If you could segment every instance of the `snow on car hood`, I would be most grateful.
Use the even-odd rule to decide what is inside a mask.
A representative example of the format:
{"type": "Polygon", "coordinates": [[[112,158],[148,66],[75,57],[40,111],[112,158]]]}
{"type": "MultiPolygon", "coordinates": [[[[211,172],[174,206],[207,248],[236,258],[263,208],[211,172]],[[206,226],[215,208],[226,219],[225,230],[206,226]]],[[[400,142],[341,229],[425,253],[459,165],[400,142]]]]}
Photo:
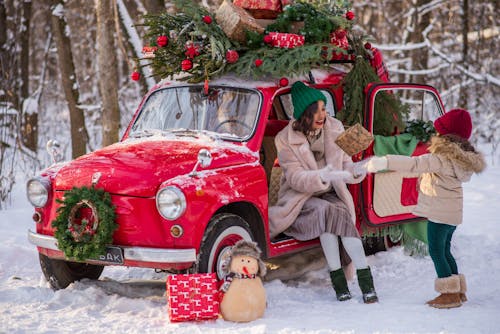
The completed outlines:
{"type": "Polygon", "coordinates": [[[199,150],[204,148],[210,150],[214,162],[206,169],[201,168],[197,170],[215,170],[220,168],[258,161],[258,154],[249,150],[246,146],[242,145],[219,141],[210,141],[195,139],[160,138],[132,139],[106,147],[73,160],[59,170],[55,178],[55,187],[56,191],[68,190],[73,187],[90,186],[94,181],[97,188],[103,188],[110,193],[130,196],[147,197],[155,196],[158,186],[163,182],[174,177],[191,172],[196,163],[199,150]]]}

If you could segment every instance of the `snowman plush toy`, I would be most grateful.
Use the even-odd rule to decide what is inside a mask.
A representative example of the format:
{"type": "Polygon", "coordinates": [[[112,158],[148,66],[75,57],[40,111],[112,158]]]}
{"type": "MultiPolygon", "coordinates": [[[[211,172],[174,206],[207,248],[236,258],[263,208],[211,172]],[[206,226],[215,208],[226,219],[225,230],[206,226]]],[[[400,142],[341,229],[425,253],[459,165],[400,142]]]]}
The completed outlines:
{"type": "Polygon", "coordinates": [[[255,242],[239,240],[232,248],[226,261],[224,281],[220,288],[222,295],[220,306],[221,315],[226,321],[241,322],[247,322],[255,320],[263,316],[266,306],[266,293],[261,278],[265,276],[266,272],[266,268],[264,262],[260,259],[261,251],[255,242]]]}

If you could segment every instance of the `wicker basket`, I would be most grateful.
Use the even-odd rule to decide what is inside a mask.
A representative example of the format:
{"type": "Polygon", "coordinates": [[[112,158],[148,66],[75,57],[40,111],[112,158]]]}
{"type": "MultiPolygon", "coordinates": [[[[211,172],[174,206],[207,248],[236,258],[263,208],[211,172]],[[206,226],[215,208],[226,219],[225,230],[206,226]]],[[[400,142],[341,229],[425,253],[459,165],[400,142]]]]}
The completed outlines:
{"type": "Polygon", "coordinates": [[[238,41],[242,43],[246,43],[246,31],[248,30],[263,33],[264,28],[256,22],[256,20],[244,9],[236,6],[226,0],[221,5],[216,12],[216,18],[217,22],[221,27],[225,33],[230,39],[238,41]]]}
{"type": "Polygon", "coordinates": [[[338,136],[335,142],[340,148],[350,156],[352,156],[368,148],[373,141],[373,135],[369,132],[360,124],[356,123],[355,125],[348,128],[342,134],[338,136]]]}

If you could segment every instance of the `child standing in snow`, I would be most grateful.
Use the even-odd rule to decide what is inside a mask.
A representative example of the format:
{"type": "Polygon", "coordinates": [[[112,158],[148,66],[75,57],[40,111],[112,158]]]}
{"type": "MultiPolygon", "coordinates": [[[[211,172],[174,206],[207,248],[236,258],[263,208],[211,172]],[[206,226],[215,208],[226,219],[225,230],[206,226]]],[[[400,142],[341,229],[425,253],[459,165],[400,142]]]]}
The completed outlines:
{"type": "Polygon", "coordinates": [[[459,274],[456,262],[450,250],[452,236],[457,226],[462,223],[463,207],[463,194],[462,183],[469,181],[473,173],[478,173],[484,170],[485,162],[481,153],[477,152],[468,140],[472,131],[471,117],[467,111],[460,109],[454,109],[435,120],[434,125],[438,135],[432,138],[428,154],[415,157],[392,155],[371,158],[365,165],[367,171],[373,173],[383,170],[420,173],[418,202],[413,212],[416,216],[422,216],[428,218],[428,225],[427,229],[429,252],[435,267],[438,277],[435,281],[435,289],[440,295],[434,299],[427,302],[430,306],[438,308],[449,308],[458,307],[467,300],[465,295],[466,289],[465,278],[463,274],[459,274]]]}

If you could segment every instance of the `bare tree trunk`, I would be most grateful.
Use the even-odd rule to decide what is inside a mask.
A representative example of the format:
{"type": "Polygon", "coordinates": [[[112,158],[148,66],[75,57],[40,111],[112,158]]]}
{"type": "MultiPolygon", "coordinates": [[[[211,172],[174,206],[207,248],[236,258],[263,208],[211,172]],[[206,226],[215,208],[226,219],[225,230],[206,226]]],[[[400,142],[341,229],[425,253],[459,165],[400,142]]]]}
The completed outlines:
{"type": "Polygon", "coordinates": [[[97,54],[99,77],[99,86],[102,102],[102,146],[106,146],[119,141],[120,112],[118,102],[118,75],[116,50],[114,36],[115,30],[113,5],[116,2],[107,0],[96,0],[97,30],[97,54]]]}
{"type": "Polygon", "coordinates": [[[7,40],[7,24],[6,20],[7,20],[5,4],[4,1],[0,1],[0,44],[3,48],[7,40]]]}
{"type": "Polygon", "coordinates": [[[62,84],[69,110],[71,127],[72,157],[75,158],[86,153],[86,145],[88,141],[88,134],[85,126],[85,122],[83,110],[78,106],[79,98],[78,86],[71,47],[70,35],[66,32],[70,29],[68,28],[64,14],[64,7],[63,0],[52,0],[52,9],[51,24],[57,47],[58,61],[61,73],[62,84]]]}
{"type": "Polygon", "coordinates": [[[165,11],[165,1],[163,0],[144,0],[144,6],[149,14],[159,14],[165,11]]]}
{"type": "MultiPolygon", "coordinates": [[[[462,29],[462,43],[463,41],[462,50],[462,63],[464,68],[468,69],[468,51],[469,47],[468,43],[469,23],[469,13],[468,15],[469,9],[468,0],[463,0],[463,4],[462,9],[463,13],[462,20],[463,24],[462,29]]],[[[467,94],[464,90],[468,90],[470,87],[461,87],[461,93],[459,94],[460,98],[458,103],[461,108],[467,108],[468,103],[467,94]]]]}
{"type": "MultiPolygon", "coordinates": [[[[21,103],[30,97],[30,92],[30,65],[30,53],[31,11],[32,5],[31,1],[24,1],[22,6],[23,10],[22,17],[22,28],[20,34],[20,97],[21,103]]],[[[26,109],[23,107],[22,111],[21,134],[21,139],[24,146],[34,152],[37,152],[38,132],[38,112],[34,108],[26,109]]]]}
{"type": "MultiPolygon", "coordinates": [[[[429,11],[422,13],[422,9],[432,1],[430,0],[416,0],[416,3],[414,9],[412,26],[413,30],[409,37],[411,42],[416,43],[424,42],[423,33],[425,29],[429,26],[431,17],[429,11]]],[[[428,68],[428,62],[429,56],[427,48],[422,48],[413,51],[411,55],[412,63],[412,70],[424,70],[428,68]]],[[[426,83],[426,75],[414,75],[410,81],[417,83],[426,83]]]]}

